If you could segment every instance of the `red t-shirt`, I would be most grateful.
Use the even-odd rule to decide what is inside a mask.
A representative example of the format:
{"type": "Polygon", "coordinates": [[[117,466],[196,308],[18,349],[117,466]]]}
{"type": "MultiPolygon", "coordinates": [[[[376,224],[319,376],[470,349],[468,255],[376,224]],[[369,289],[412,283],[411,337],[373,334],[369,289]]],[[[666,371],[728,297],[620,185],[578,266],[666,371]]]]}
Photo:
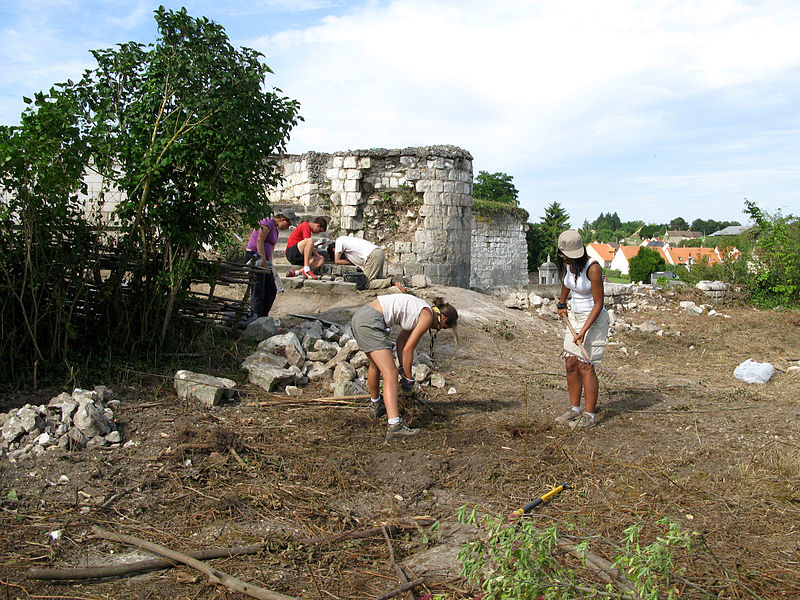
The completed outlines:
{"type": "Polygon", "coordinates": [[[297,244],[298,242],[311,237],[312,234],[309,223],[306,221],[299,224],[291,233],[287,241],[287,249],[297,244]]]}

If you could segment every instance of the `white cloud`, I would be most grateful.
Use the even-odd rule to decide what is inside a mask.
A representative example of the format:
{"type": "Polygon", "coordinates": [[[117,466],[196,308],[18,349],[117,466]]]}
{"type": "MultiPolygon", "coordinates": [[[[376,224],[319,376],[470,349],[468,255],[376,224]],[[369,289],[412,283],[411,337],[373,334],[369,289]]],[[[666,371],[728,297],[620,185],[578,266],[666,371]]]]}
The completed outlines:
{"type": "MultiPolygon", "coordinates": [[[[476,168],[513,174],[525,202],[546,204],[558,198],[595,209],[597,198],[613,203],[600,210],[613,210],[615,199],[633,206],[650,188],[663,206],[638,204],[654,214],[671,211],[666,194],[696,199],[697,188],[716,198],[722,211],[729,194],[760,186],[776,199],[797,182],[785,165],[798,164],[796,107],[800,99],[800,46],[794,42],[800,29],[800,5],[793,0],[608,0],[543,1],[403,0],[350,3],[343,0],[258,0],[251,2],[185,2],[191,15],[206,15],[223,25],[236,43],[260,49],[276,74],[268,82],[301,102],[305,120],[294,131],[288,148],[295,152],[453,143],[474,154],[476,168]]],[[[14,16],[0,30],[0,87],[5,93],[27,83],[20,96],[82,72],[91,62],[87,48],[103,48],[131,38],[146,42],[154,37],[153,5],[44,1],[33,0],[5,10],[14,16]]],[[[2,121],[16,120],[3,96],[2,121]]]]}

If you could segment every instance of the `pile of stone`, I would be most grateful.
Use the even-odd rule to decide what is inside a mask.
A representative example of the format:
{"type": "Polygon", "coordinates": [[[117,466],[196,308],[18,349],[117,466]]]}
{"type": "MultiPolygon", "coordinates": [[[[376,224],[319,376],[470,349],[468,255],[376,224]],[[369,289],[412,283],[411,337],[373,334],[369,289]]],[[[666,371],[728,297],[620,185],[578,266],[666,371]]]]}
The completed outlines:
{"type": "MultiPolygon", "coordinates": [[[[242,364],[242,368],[248,371],[250,382],[270,392],[279,389],[285,389],[289,395],[300,395],[302,387],[313,381],[328,383],[336,397],[365,394],[369,360],[366,354],[359,349],[349,325],[343,326],[318,320],[307,320],[288,330],[281,330],[278,322],[271,317],[263,317],[253,322],[243,334],[245,338],[259,341],[256,351],[247,357],[242,364]]],[[[421,384],[425,383],[442,388],[446,385],[442,374],[434,373],[432,359],[427,355],[420,352],[415,354],[414,377],[421,384]]]]}
{"type": "Polygon", "coordinates": [[[694,286],[703,292],[714,301],[718,301],[723,299],[729,295],[733,289],[731,285],[722,281],[715,281],[701,280],[694,286]]]}
{"type": "Polygon", "coordinates": [[[114,410],[119,402],[112,399],[111,391],[100,385],[93,390],[74,389],[71,395],[65,392],[51,399],[47,405],[26,405],[6,413],[0,413],[0,456],[12,461],[30,457],[36,457],[52,450],[77,450],[89,447],[118,447],[122,440],[114,420],[114,410]]]}
{"type": "Polygon", "coordinates": [[[541,296],[535,292],[529,293],[523,290],[513,292],[504,300],[504,307],[523,310],[528,309],[532,309],[538,312],[542,316],[548,315],[555,316],[555,300],[546,298],[541,296]]]}

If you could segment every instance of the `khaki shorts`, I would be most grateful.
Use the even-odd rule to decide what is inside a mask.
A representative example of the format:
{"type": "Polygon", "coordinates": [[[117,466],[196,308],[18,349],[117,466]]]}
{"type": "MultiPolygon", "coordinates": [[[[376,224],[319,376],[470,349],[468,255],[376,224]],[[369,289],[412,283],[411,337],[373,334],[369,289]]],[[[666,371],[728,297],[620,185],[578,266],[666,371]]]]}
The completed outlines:
{"type": "MultiPolygon", "coordinates": [[[[589,356],[590,361],[594,363],[602,362],[609,328],[609,317],[606,310],[602,310],[585,335],[583,344],[589,356]]],[[[565,352],[576,356],[581,359],[585,359],[581,350],[573,341],[574,337],[567,327],[565,334],[563,347],[565,352]]],[[[568,317],[576,332],[580,332],[590,313],[574,313],[570,311],[568,317]]]]}
{"type": "Polygon", "coordinates": [[[366,353],[383,349],[391,349],[392,345],[389,341],[390,328],[386,324],[382,313],[369,305],[365,305],[356,311],[351,321],[353,335],[358,343],[359,349],[366,353]]]}

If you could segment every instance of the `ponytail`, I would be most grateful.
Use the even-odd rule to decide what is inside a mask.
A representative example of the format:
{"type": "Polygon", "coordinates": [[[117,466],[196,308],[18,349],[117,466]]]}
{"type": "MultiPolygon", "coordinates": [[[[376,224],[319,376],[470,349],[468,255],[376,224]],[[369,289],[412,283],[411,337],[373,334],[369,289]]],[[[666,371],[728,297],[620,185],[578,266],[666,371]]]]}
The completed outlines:
{"type": "Polygon", "coordinates": [[[451,304],[444,302],[443,298],[439,297],[433,298],[432,304],[441,314],[443,316],[447,318],[448,329],[456,326],[458,319],[458,314],[455,308],[451,304]]]}

